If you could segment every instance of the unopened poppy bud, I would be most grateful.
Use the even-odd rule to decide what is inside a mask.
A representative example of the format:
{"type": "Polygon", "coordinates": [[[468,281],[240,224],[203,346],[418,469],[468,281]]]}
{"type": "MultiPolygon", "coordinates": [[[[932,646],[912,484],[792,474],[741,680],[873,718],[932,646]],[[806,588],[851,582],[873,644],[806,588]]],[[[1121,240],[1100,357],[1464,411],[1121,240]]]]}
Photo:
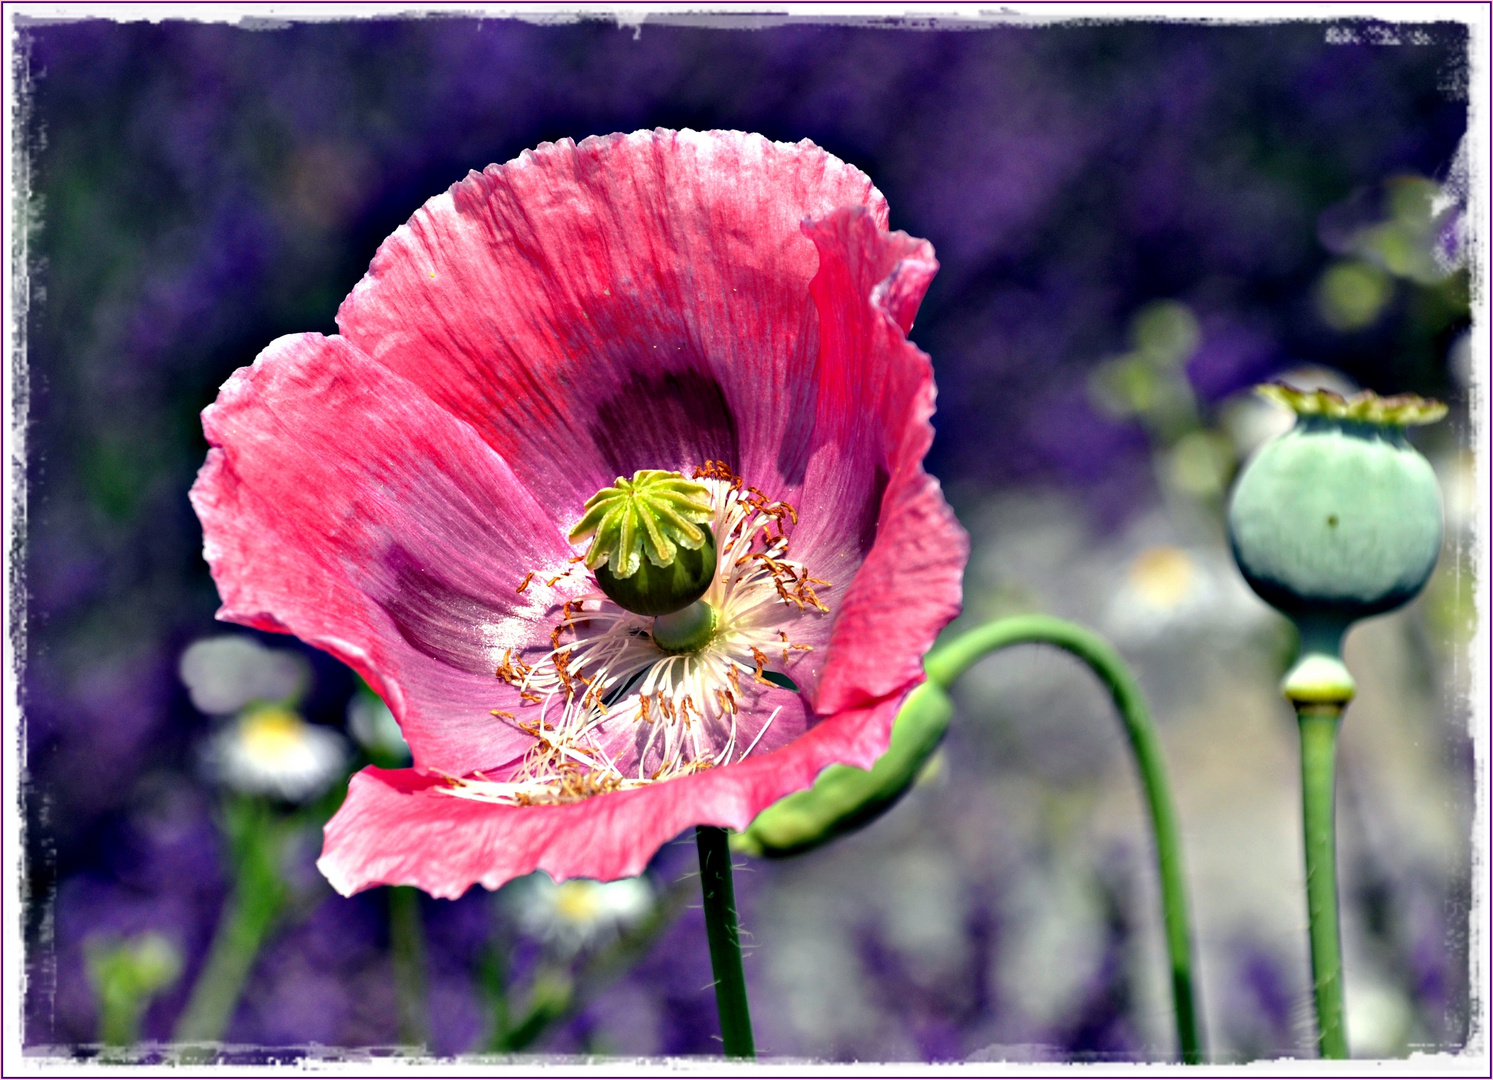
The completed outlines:
{"type": "MultiPolygon", "coordinates": [[[[1303,659],[1336,660],[1341,637],[1353,621],[1395,609],[1414,597],[1428,580],[1439,554],[1442,532],[1440,495],[1431,465],[1405,438],[1406,425],[1433,423],[1447,412],[1443,404],[1408,395],[1384,398],[1365,391],[1349,399],[1323,389],[1308,392],[1275,383],[1259,388],[1262,394],[1293,409],[1297,424],[1285,435],[1264,447],[1243,471],[1235,487],[1227,515],[1233,553],[1246,580],[1263,599],[1293,619],[1303,633],[1303,659]]],[[[1352,684],[1338,661],[1332,678],[1308,678],[1307,668],[1287,676],[1287,696],[1304,700],[1352,697],[1352,684]]]]}
{"type": "Polygon", "coordinates": [[[943,689],[927,681],[913,690],[900,710],[893,726],[888,750],[869,770],[838,764],[825,769],[811,788],[790,795],[762,811],[744,832],[732,838],[732,848],[755,856],[776,858],[805,853],[837,837],[859,829],[890,809],[907,793],[942,740],[952,716],[953,704],[943,689]]]}
{"type": "Polygon", "coordinates": [[[708,524],[714,515],[708,489],[677,472],[638,470],[630,480],[621,477],[585,502],[585,514],[568,535],[572,543],[593,537],[585,559],[603,592],[621,607],[640,615],[661,616],[686,608],[705,593],[716,570],[717,555],[714,536],[708,524]]]}

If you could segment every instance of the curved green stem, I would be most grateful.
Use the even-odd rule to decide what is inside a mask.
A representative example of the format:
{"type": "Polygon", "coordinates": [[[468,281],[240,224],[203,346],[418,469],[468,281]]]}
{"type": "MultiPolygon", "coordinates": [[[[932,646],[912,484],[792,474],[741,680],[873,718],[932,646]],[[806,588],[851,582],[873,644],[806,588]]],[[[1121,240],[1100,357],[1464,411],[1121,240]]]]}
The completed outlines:
{"type": "Polygon", "coordinates": [[[811,788],[791,794],[761,812],[744,832],[730,836],[731,849],[758,857],[785,858],[811,851],[840,835],[862,828],[894,806],[906,793],[943,738],[954,710],[949,697],[937,686],[925,681],[910,693],[896,717],[887,751],[868,770],[846,765],[832,765],[823,771],[811,788]]]}
{"type": "Polygon", "coordinates": [[[1113,648],[1096,634],[1061,619],[1040,615],[1023,615],[997,620],[969,631],[929,653],[924,666],[929,679],[944,690],[977,660],[999,649],[1018,644],[1047,644],[1064,649],[1088,665],[1106,686],[1121,715],[1142,782],[1156,842],[1164,925],[1169,956],[1178,1038],[1183,1061],[1192,1065],[1203,1060],[1193,977],[1192,945],[1179,830],[1160,742],[1141,691],[1113,648]]]}
{"type": "MultiPolygon", "coordinates": [[[[241,993],[262,945],[287,905],[291,895],[278,870],[284,842],[293,823],[270,807],[263,799],[233,796],[224,806],[223,825],[230,847],[235,881],[208,953],[174,1033],[176,1042],[190,1044],[211,1044],[221,1040],[237,1006],[241,993]]],[[[182,1060],[192,1062],[210,1059],[213,1051],[204,1045],[187,1052],[182,1060]]]]}
{"type": "Polygon", "coordinates": [[[240,888],[230,900],[185,1009],[176,1026],[174,1040],[181,1043],[214,1043],[221,1039],[237,1005],[245,983],[263,942],[280,911],[280,897],[255,896],[240,888]]]}
{"type": "Polygon", "coordinates": [[[731,855],[726,831],[719,827],[700,825],[696,830],[705,918],[725,1056],[729,1058],[754,1059],[755,1053],[742,961],[732,878],[731,855]]]}
{"type": "Polygon", "coordinates": [[[1317,1011],[1319,1052],[1323,1058],[1344,1059],[1349,1056],[1344,1022],[1343,985],[1335,865],[1334,780],[1336,736],[1343,707],[1335,704],[1316,704],[1297,706],[1302,752],[1303,817],[1309,926],[1315,1005],[1317,1011]]]}

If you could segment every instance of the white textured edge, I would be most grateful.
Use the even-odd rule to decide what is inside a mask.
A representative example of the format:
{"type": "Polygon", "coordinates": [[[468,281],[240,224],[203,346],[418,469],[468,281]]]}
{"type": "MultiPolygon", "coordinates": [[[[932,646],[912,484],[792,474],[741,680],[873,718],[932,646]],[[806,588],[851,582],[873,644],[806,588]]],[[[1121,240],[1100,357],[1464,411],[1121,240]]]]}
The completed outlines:
{"type": "MultiPolygon", "coordinates": [[[[1483,493],[1476,540],[1478,631],[1470,654],[1472,697],[1469,711],[1475,758],[1476,805],[1473,824],[1473,903],[1469,918],[1472,1001],[1472,1038],[1464,1054],[1421,1055],[1394,1064],[1397,1075],[1489,1074],[1490,977],[1489,782],[1490,647],[1489,390],[1489,8],[1480,4],[1413,3],[1317,4],[1166,4],[1147,1],[1116,9],[1112,3],[1061,3],[1028,7],[966,4],[775,3],[764,14],[708,3],[683,11],[658,4],[592,3],[513,5],[409,3],[397,13],[430,11],[517,18],[542,24],[604,18],[641,33],[652,15],[672,25],[761,28],[811,16],[839,23],[907,19],[919,29],[953,29],[996,24],[1047,25],[1078,19],[1169,19],[1223,24],[1371,18],[1386,22],[1452,19],[1471,27],[1470,117],[1473,243],[1472,426],[1478,489],[1483,493]]],[[[266,29],[294,22],[397,15],[390,7],[367,4],[192,4],[15,3],[3,5],[3,26],[9,90],[2,124],[8,166],[3,234],[7,245],[3,297],[9,348],[0,381],[7,418],[1,518],[5,526],[6,609],[1,613],[5,739],[0,756],[5,801],[0,906],[4,922],[3,989],[0,1000],[0,1073],[75,1075],[111,1071],[38,1046],[23,1058],[20,1050],[22,969],[19,779],[24,762],[16,678],[26,645],[12,631],[22,593],[12,575],[11,556],[25,537],[25,427],[15,419],[24,412],[28,389],[24,332],[27,218],[29,214],[28,158],[15,140],[16,107],[23,108],[30,75],[16,64],[17,16],[31,21],[106,18],[122,21],[175,19],[246,24],[266,29]]],[[[570,1075],[747,1074],[798,1076],[809,1070],[824,1075],[907,1075],[908,1065],[839,1064],[770,1059],[749,1067],[692,1059],[589,1060],[552,1058],[546,1062],[570,1075]]],[[[306,1056],[317,1072],[366,1075],[371,1062],[382,1072],[467,1076],[475,1062],[494,1075],[534,1075],[536,1059],[476,1057],[443,1062],[324,1049],[325,1057],[306,1056]]],[[[1091,1067],[997,1061],[917,1068],[919,1072],[960,1075],[1046,1075],[1061,1071],[1092,1072],[1091,1067]]],[[[1292,1061],[1284,1066],[1295,1074],[1361,1076],[1365,1064],[1292,1061]]],[[[1142,1075],[1170,1074],[1176,1067],[1109,1063],[1103,1070],[1142,1075]]],[[[1279,1075],[1283,1064],[1263,1061],[1229,1068],[1230,1073],[1279,1075]]],[[[176,1076],[180,1069],[158,1066],[130,1071],[176,1076]]],[[[270,1068],[238,1068],[224,1074],[268,1073],[270,1068]]],[[[299,1058],[298,1048],[284,1048],[287,1062],[299,1058]]]]}
{"type": "MultiPolygon", "coordinates": [[[[6,7],[2,10],[8,86],[3,120],[6,172],[0,184],[5,212],[2,228],[5,254],[3,300],[6,336],[5,362],[0,377],[5,417],[0,443],[4,450],[3,499],[0,504],[5,540],[3,556],[5,604],[0,616],[0,654],[3,658],[3,696],[0,700],[4,737],[0,755],[0,772],[3,776],[4,832],[0,847],[1,880],[0,917],[3,921],[3,989],[0,1005],[0,1072],[9,1073],[20,1065],[25,969],[23,926],[30,897],[23,893],[22,817],[20,805],[25,739],[19,708],[19,673],[25,661],[24,619],[25,605],[24,571],[15,558],[23,550],[26,534],[26,423],[29,395],[26,325],[30,225],[39,208],[32,206],[29,154],[15,139],[18,113],[24,116],[31,79],[28,57],[18,55],[14,12],[6,7]]],[[[43,915],[42,941],[47,941],[51,933],[50,912],[43,915]]]]}

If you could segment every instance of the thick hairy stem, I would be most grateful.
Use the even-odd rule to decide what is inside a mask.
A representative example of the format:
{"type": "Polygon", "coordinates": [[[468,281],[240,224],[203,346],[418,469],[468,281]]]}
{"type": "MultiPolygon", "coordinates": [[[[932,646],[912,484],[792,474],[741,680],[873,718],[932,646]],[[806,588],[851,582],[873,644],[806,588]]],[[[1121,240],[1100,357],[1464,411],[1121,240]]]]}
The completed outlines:
{"type": "Polygon", "coordinates": [[[701,825],[696,831],[706,926],[725,1056],[729,1058],[754,1059],[755,1052],[742,961],[732,875],[731,854],[725,829],[701,825]]]}

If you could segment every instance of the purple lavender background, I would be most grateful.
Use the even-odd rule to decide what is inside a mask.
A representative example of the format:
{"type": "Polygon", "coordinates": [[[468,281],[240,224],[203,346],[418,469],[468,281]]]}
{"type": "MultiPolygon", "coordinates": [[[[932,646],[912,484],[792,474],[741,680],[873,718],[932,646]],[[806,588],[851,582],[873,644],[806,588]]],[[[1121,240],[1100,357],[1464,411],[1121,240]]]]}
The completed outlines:
{"type": "MultiPolygon", "coordinates": [[[[1443,179],[1466,125],[1467,34],[1456,24],[1426,25],[1404,44],[1328,44],[1324,24],[1225,27],[1148,23],[959,31],[799,23],[754,29],[426,18],[263,27],[92,22],[23,25],[19,49],[31,86],[22,118],[39,224],[30,235],[28,530],[24,547],[28,1046],[80,1046],[95,1039],[96,1014],[81,955],[89,936],[162,928],[186,951],[187,976],[148,1010],[144,1035],[167,1040],[217,919],[227,873],[196,751],[209,728],[175,677],[181,649],[214,630],[215,598],[186,491],[207,450],[196,417],[228,374],[280,333],[334,330],[333,313],[386,234],[464,173],[547,140],[650,127],[740,128],[791,141],[807,137],[869,173],[891,202],[892,226],[932,240],[942,264],[912,336],[933,357],[941,392],[930,463],[977,539],[968,606],[979,613],[1013,580],[1063,614],[1093,617],[1161,497],[1144,428],[1093,407],[1089,373],[1124,349],[1131,316],[1157,298],[1185,302],[1203,330],[1185,372],[1206,413],[1251,383],[1304,361],[1329,365],[1374,389],[1432,394],[1454,405],[1437,447],[1465,428],[1466,386],[1446,357],[1466,318],[1428,313],[1428,291],[1400,281],[1376,322],[1351,332],[1329,327],[1311,298],[1336,256],[1321,238],[1323,214],[1403,173],[1443,179]],[[1032,562],[1033,546],[1070,555],[1032,562]]],[[[1150,1058],[1170,1052],[1164,1004],[1136,980],[1156,955],[1146,834],[1104,827],[1109,786],[1127,792],[1126,763],[1103,702],[1075,670],[1046,659],[1008,666],[963,697],[943,772],[877,825],[819,855],[738,874],[760,1044],[768,1053],[849,1059],[1150,1058]],[[1049,903],[1091,931],[1079,942],[1059,926],[1041,964],[1017,963],[1034,911],[1049,903]],[[1052,829],[1022,817],[1055,801],[1076,808],[1052,829]],[[1041,967],[1061,968],[1068,982],[1032,1006],[1041,967]],[[844,947],[815,954],[816,926],[844,947]]],[[[1466,661],[1426,619],[1402,681],[1430,703],[1433,801],[1449,797],[1456,847],[1401,857],[1393,835],[1345,821],[1345,894],[1348,918],[1411,1019],[1397,1046],[1456,1047],[1466,1033],[1467,790],[1472,762],[1448,670],[1466,661]]],[[[227,1037],[253,1046],[371,1046],[396,1040],[383,894],[326,897],[277,935],[258,963],[227,1037]]],[[[550,1052],[717,1053],[701,915],[689,909],[635,968],[535,1047],[550,1052]]],[[[1229,931],[1204,979],[1215,1045],[1233,1057],[1304,1052],[1304,941],[1229,931]]],[[[504,933],[504,907],[479,890],[456,902],[426,901],[433,1051],[479,1050],[490,1022],[478,970],[504,933]]],[[[1177,754],[1187,760],[1182,704],[1228,675],[1182,648],[1129,647],[1177,754]]],[[[307,717],[340,727],[354,677],[304,648],[316,671],[307,717]]],[[[1219,647],[1279,661],[1269,632],[1219,647]]],[[[1201,810],[1189,824],[1190,856],[1214,840],[1201,810]]],[[[658,881],[688,870],[687,850],[663,853],[658,881]]],[[[1267,780],[1288,797],[1296,783],[1286,760],[1267,780]]],[[[1198,889],[1202,932],[1221,924],[1198,889]]]]}

